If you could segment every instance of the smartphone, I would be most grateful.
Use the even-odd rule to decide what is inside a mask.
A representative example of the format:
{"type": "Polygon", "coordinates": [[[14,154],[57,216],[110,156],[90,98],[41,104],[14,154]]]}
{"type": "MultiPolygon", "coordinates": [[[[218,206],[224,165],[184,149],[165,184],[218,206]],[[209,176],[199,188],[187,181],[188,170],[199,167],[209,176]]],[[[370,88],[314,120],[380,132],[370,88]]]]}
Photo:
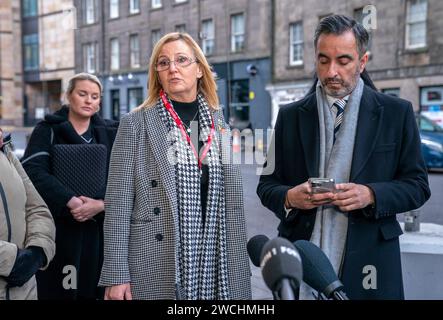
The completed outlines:
{"type": "Polygon", "coordinates": [[[320,193],[324,193],[331,192],[335,193],[337,191],[335,187],[335,180],[332,178],[309,178],[308,181],[311,187],[312,191],[313,194],[320,193]]]}

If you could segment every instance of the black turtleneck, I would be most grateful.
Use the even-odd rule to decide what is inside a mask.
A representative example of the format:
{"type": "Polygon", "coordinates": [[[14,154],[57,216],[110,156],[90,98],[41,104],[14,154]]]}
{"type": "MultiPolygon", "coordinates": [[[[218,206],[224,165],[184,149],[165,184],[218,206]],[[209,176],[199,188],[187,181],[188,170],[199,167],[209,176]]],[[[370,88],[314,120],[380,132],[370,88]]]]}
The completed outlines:
{"type": "Polygon", "coordinates": [[[192,102],[189,103],[185,102],[180,102],[172,100],[171,101],[173,105],[174,109],[177,113],[186,126],[189,126],[190,121],[194,119],[196,121],[198,121],[198,115],[196,115],[198,112],[198,101],[196,100],[192,102]]]}
{"type": "MultiPolygon", "coordinates": [[[[192,102],[188,103],[171,100],[174,109],[184,124],[186,129],[190,127],[198,129],[198,135],[191,135],[193,145],[196,146],[196,139],[199,139],[199,117],[198,112],[199,108],[198,101],[196,100],[192,102]],[[192,120],[194,124],[190,124],[192,120]]],[[[209,170],[207,164],[202,164],[202,175],[200,180],[201,186],[201,198],[203,218],[205,218],[207,204],[207,200],[209,180],[209,170]]],[[[202,141],[198,140],[198,149],[200,154],[201,149],[206,141],[202,141]]]]}

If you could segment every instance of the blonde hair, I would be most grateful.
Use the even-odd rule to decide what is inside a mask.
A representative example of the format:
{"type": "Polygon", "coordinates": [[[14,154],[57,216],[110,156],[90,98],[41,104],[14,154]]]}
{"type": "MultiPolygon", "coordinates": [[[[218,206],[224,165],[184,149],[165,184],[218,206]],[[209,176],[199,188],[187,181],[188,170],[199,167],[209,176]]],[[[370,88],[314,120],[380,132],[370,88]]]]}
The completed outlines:
{"type": "Polygon", "coordinates": [[[100,91],[100,95],[101,97],[103,91],[103,87],[99,79],[94,75],[87,73],[78,73],[69,79],[66,91],[66,96],[68,96],[72,93],[75,88],[76,82],[78,81],[87,80],[92,82],[98,85],[100,91]]]}
{"type": "Polygon", "coordinates": [[[155,105],[159,98],[159,93],[162,88],[156,68],[157,61],[163,46],[167,43],[180,40],[185,42],[192,50],[199,65],[202,72],[202,77],[196,81],[198,81],[198,92],[202,94],[211,109],[215,110],[219,110],[219,100],[217,94],[217,86],[210,66],[200,47],[190,35],[186,33],[173,32],[165,35],[158,41],[153,50],[150,60],[148,74],[149,72],[148,83],[148,96],[147,98],[140,107],[151,107],[155,105]]]}

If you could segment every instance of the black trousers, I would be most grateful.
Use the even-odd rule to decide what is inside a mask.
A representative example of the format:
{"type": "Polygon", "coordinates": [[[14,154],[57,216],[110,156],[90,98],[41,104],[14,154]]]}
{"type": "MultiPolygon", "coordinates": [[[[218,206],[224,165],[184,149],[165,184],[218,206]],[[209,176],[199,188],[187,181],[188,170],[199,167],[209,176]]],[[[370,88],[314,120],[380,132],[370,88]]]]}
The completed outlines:
{"type": "Polygon", "coordinates": [[[103,261],[103,219],[90,220],[82,223],[78,222],[71,218],[64,218],[55,220],[56,230],[56,253],[54,258],[46,270],[37,272],[36,276],[37,280],[38,299],[47,300],[64,300],[103,299],[104,293],[104,288],[97,287],[103,261]]]}

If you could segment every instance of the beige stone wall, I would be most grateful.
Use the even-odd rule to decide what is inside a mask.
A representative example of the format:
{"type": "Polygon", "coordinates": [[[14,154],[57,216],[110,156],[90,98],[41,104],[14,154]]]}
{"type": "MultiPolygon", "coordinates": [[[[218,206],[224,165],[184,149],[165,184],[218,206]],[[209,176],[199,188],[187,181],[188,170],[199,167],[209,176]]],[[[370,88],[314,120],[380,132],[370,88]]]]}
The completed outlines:
{"type": "Polygon", "coordinates": [[[5,125],[14,125],[21,124],[22,118],[22,88],[21,59],[21,50],[20,41],[16,40],[21,38],[20,31],[20,25],[18,21],[19,17],[19,0],[5,0],[0,2],[0,90],[1,94],[0,109],[0,124],[5,125]]]}
{"type": "Polygon", "coordinates": [[[39,5],[39,9],[43,15],[39,20],[40,67],[41,71],[40,80],[47,80],[63,79],[73,75],[75,66],[74,55],[74,41],[75,13],[66,11],[70,8],[73,8],[73,0],[67,0],[59,1],[55,0],[45,1],[40,0],[39,5]]]}

